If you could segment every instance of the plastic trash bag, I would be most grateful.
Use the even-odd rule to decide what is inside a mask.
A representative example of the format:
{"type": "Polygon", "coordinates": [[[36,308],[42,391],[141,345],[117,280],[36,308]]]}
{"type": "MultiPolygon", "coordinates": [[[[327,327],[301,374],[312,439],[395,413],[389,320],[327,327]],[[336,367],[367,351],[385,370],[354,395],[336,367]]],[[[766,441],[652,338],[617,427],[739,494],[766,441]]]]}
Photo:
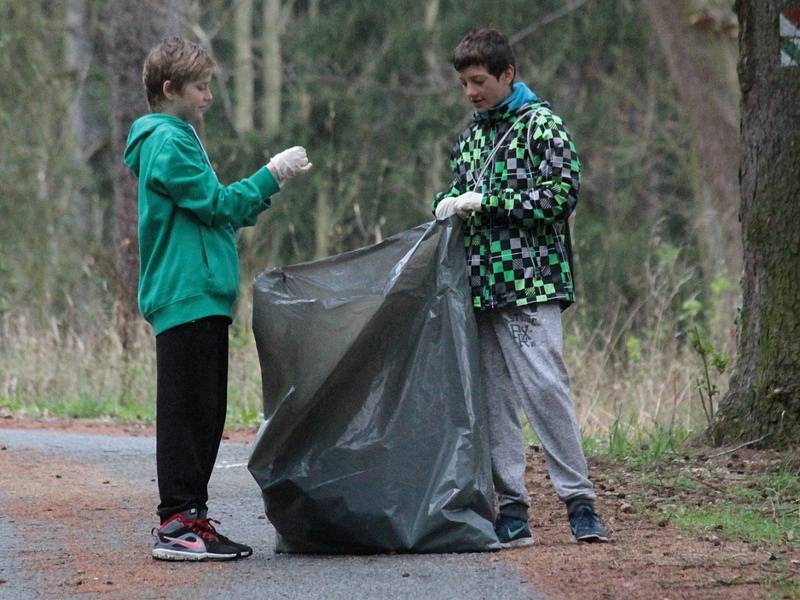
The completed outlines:
{"type": "Polygon", "coordinates": [[[277,552],[342,553],[453,552],[495,549],[498,544],[493,528],[493,493],[484,394],[479,379],[477,335],[466,272],[460,221],[454,218],[404,231],[376,245],[313,262],[263,272],[254,281],[253,326],[262,373],[265,418],[247,466],[261,488],[267,516],[278,532],[277,552]]]}

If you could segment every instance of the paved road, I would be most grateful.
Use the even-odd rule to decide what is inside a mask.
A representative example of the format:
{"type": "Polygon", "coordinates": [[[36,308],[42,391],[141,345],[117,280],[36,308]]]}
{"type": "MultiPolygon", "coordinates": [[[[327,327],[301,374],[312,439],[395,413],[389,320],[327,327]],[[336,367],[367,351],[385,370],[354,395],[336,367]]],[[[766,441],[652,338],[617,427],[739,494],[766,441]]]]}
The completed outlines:
{"type": "Polygon", "coordinates": [[[0,599],[59,598],[212,598],[393,599],[538,599],[544,597],[532,591],[500,553],[478,554],[339,556],[275,555],[275,531],[264,517],[259,490],[245,466],[249,453],[247,444],[224,443],[211,482],[210,514],[221,520],[223,533],[254,545],[254,557],[228,564],[159,563],[148,558],[152,520],[148,520],[158,494],[154,480],[154,439],[30,430],[0,429],[0,550],[0,599]]]}

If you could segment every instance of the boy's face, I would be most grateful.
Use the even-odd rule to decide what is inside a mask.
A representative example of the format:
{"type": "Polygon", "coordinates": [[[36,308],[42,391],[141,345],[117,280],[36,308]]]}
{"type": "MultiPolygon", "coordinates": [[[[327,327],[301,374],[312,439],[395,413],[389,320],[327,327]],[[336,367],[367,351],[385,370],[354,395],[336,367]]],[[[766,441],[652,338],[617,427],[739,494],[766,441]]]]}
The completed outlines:
{"type": "Polygon", "coordinates": [[[169,103],[166,111],[184,120],[194,123],[202,123],[203,115],[210,106],[213,100],[213,96],[210,90],[210,84],[213,74],[209,74],[199,79],[187,82],[179,92],[173,91],[170,80],[164,83],[164,94],[169,103]]]}
{"type": "Polygon", "coordinates": [[[484,65],[472,65],[459,72],[459,78],[467,98],[478,112],[484,112],[498,105],[511,94],[511,83],[514,77],[514,67],[510,65],[497,78],[489,73],[484,65]]]}

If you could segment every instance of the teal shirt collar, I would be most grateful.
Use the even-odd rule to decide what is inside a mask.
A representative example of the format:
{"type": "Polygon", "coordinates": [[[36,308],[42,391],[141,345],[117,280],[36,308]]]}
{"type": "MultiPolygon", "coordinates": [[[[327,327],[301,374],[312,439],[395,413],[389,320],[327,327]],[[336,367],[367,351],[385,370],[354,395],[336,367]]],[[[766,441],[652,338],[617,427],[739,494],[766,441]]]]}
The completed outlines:
{"type": "Polygon", "coordinates": [[[512,113],[522,106],[527,104],[531,104],[541,99],[523,82],[518,82],[513,85],[511,94],[502,102],[498,105],[484,112],[474,112],[473,115],[476,120],[488,119],[495,115],[500,114],[512,113]]]}

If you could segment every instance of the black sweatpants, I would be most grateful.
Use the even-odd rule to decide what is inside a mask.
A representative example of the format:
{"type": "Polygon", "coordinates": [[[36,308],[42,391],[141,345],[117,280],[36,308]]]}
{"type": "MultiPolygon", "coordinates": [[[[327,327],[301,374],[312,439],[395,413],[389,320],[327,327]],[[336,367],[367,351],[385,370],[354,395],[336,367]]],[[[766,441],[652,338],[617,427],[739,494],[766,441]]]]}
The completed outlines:
{"type": "Polygon", "coordinates": [[[195,508],[199,511],[207,509],[208,485],[222,437],[227,407],[228,335],[229,317],[214,316],[200,319],[171,328],[156,336],[157,373],[156,458],[160,501],[158,512],[162,522],[176,513],[195,508]]]}

